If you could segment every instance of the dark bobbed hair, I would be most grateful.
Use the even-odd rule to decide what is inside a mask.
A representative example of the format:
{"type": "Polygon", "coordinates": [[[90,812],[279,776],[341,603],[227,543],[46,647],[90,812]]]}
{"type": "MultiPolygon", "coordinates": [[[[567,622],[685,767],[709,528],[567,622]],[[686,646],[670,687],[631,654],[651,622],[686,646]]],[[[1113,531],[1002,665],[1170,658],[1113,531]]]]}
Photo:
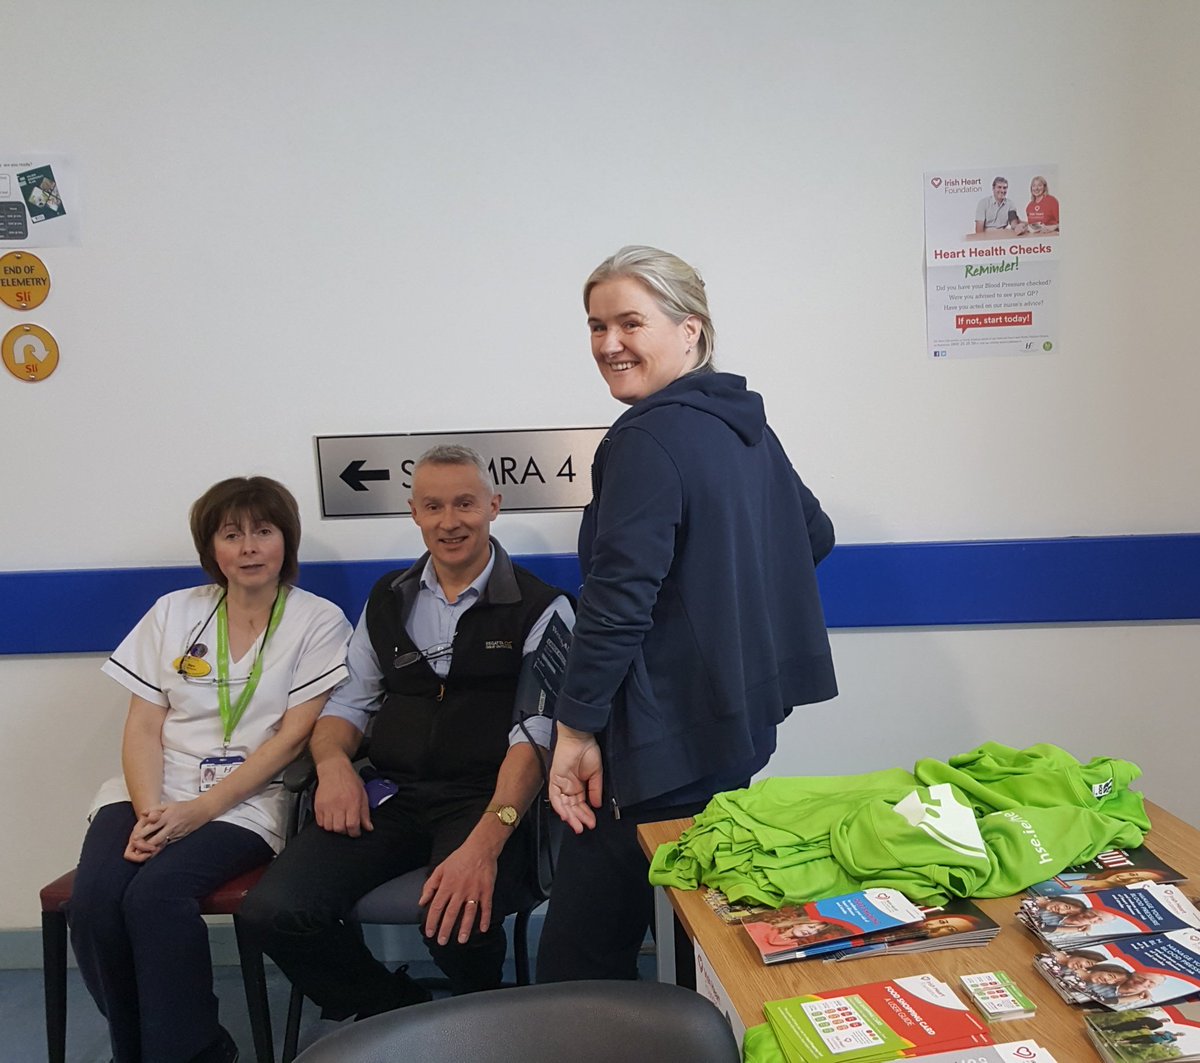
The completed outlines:
{"type": "Polygon", "coordinates": [[[216,561],[213,549],[213,539],[218,530],[230,520],[240,523],[244,519],[269,522],[279,528],[284,538],[284,557],[279,578],[281,583],[292,585],[298,574],[298,551],[301,533],[298,505],[290,491],[276,480],[262,476],[228,478],[213,485],[192,505],[189,516],[190,528],[202,568],[220,586],[227,587],[227,580],[216,561]]]}

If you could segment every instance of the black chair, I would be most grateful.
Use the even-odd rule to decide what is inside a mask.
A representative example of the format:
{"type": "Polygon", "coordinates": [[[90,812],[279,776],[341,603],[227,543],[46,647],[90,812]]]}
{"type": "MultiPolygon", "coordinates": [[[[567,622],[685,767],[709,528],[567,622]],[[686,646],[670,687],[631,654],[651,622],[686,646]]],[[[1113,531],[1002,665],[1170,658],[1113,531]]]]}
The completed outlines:
{"type": "Polygon", "coordinates": [[[691,990],[664,983],[604,981],[585,981],[504,989],[435,1001],[380,1015],[340,1029],[314,1044],[298,1057],[295,1063],[392,1063],[400,1059],[434,1063],[610,1063],[740,1063],[741,1055],[729,1024],[715,1005],[691,990]]]}
{"type": "MultiPolygon", "coordinates": [[[[530,983],[529,928],[532,911],[548,898],[562,829],[561,820],[552,812],[544,790],[534,802],[510,844],[524,844],[528,849],[529,871],[526,881],[528,902],[515,913],[512,942],[517,985],[525,986],[530,983]]],[[[417,903],[430,869],[420,868],[383,883],[360,899],[349,918],[359,925],[418,925],[424,921],[424,913],[417,903]]],[[[316,780],[315,768],[310,760],[301,759],[290,766],[284,776],[284,786],[299,797],[301,825],[311,813],[312,790],[316,780]]],[[[293,985],[290,996],[281,1063],[291,1063],[296,1056],[304,999],[303,992],[293,985]]],[[[446,980],[421,980],[431,988],[446,988],[446,980]]],[[[365,739],[356,756],[356,761],[366,758],[369,740],[365,739]]]]}

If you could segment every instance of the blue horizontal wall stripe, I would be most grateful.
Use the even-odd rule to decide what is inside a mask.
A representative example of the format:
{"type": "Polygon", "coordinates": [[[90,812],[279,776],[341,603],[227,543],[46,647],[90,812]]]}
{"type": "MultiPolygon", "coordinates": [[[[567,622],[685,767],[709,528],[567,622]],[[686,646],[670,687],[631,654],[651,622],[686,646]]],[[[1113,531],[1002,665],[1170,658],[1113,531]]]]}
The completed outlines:
{"type": "MultiPolygon", "coordinates": [[[[35,654],[65,652],[111,652],[158,597],[170,591],[209,582],[200,566],[152,568],[62,570],[0,573],[0,654],[35,654]]],[[[386,560],[303,562],[298,583],[306,589],[337,603],[352,621],[356,621],[374,582],[384,573],[407,565],[411,560],[386,560]]],[[[578,560],[574,554],[520,557],[520,561],[549,583],[577,593],[580,581],[578,560]]]]}
{"type": "Polygon", "coordinates": [[[994,541],[944,542],[838,546],[818,571],[830,627],[940,626],[1007,623],[1024,624],[1118,621],[1187,620],[1200,618],[1200,534],[994,541]]]}
{"type": "MultiPolygon", "coordinates": [[[[1200,534],[1029,540],[839,545],[818,571],[830,627],[852,628],[1200,619],[1200,534]]],[[[98,569],[0,573],[0,654],[110,651],[160,594],[205,580],[199,567],[98,569]]],[[[406,562],[381,560],[308,562],[301,567],[300,585],[337,603],[356,621],[369,588],[379,575],[406,562]]],[[[574,592],[579,588],[579,567],[575,555],[543,554],[518,559],[548,582],[574,592]]]]}

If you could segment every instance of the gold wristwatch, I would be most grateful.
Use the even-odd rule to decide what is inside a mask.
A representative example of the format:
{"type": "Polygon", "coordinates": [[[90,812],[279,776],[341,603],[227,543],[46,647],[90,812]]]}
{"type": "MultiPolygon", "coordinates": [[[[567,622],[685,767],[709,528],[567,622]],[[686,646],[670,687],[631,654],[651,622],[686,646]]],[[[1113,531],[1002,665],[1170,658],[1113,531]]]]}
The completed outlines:
{"type": "Polygon", "coordinates": [[[514,827],[520,822],[520,814],[513,805],[500,805],[498,806],[490,806],[485,809],[485,813],[494,813],[505,826],[514,827]]]}

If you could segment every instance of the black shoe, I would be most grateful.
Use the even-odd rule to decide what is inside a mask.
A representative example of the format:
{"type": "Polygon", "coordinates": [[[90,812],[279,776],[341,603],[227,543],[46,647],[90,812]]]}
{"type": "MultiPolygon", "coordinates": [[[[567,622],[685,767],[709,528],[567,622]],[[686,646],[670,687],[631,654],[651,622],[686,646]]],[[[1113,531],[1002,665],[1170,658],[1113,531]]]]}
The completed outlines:
{"type": "Polygon", "coordinates": [[[192,1058],[191,1063],[237,1063],[239,1056],[238,1046],[225,1028],[221,1027],[219,1036],[213,1043],[192,1058]]]}
{"type": "Polygon", "coordinates": [[[393,991],[390,999],[381,1006],[365,1008],[359,1011],[355,1017],[356,1021],[403,1007],[428,1002],[432,999],[432,992],[408,976],[406,964],[400,966],[392,973],[393,991]]]}

